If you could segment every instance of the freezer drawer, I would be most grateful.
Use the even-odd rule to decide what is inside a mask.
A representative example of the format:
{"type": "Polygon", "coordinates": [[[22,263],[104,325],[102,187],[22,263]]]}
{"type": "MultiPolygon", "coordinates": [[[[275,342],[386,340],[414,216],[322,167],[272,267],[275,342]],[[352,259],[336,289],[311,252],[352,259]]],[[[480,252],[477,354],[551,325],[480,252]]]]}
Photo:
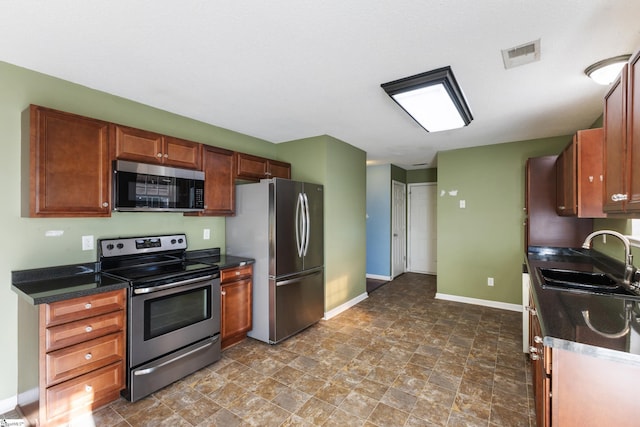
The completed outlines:
{"type": "Polygon", "coordinates": [[[320,268],[284,278],[270,280],[270,299],[269,340],[272,344],[279,342],[310,326],[320,320],[324,314],[324,269],[320,268]]]}

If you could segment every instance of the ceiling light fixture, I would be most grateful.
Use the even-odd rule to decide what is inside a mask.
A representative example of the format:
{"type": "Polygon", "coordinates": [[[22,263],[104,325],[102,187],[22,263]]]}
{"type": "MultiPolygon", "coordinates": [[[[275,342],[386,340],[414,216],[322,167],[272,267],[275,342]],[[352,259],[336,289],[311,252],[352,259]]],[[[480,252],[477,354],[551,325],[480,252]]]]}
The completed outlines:
{"type": "Polygon", "coordinates": [[[623,67],[630,57],[630,54],[621,55],[596,62],[585,69],[584,73],[597,83],[603,85],[609,85],[616,79],[623,67]]]}
{"type": "Polygon", "coordinates": [[[381,85],[385,92],[421,126],[429,132],[434,132],[460,128],[469,124],[473,119],[470,109],[465,101],[464,96],[452,72],[451,67],[447,66],[442,68],[386,83],[381,85]]]}

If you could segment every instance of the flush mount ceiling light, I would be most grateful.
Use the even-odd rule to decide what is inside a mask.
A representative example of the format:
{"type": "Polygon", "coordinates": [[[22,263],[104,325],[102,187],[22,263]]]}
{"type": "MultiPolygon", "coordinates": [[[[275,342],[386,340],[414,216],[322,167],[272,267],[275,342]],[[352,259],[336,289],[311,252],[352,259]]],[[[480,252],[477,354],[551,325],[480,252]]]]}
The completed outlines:
{"type": "Polygon", "coordinates": [[[420,125],[429,132],[436,132],[464,127],[472,121],[473,117],[462,92],[449,66],[386,83],[381,85],[385,92],[420,125]]]}
{"type": "Polygon", "coordinates": [[[616,79],[623,67],[630,57],[631,55],[627,54],[606,59],[595,63],[586,68],[584,72],[588,76],[598,84],[607,85],[611,84],[616,79]]]}

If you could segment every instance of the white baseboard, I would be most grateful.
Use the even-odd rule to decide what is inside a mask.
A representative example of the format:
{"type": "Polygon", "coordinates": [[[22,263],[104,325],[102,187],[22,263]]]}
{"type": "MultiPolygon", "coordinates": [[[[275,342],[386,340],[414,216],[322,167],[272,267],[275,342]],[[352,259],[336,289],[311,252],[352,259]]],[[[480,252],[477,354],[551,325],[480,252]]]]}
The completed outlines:
{"type": "Polygon", "coordinates": [[[471,304],[495,308],[507,310],[511,311],[522,312],[523,308],[522,305],[500,302],[495,301],[472,298],[446,294],[436,293],[435,299],[438,299],[471,304]]]}
{"type": "Polygon", "coordinates": [[[17,396],[13,396],[2,400],[0,400],[0,414],[3,414],[11,411],[14,410],[17,404],[17,396]]]}
{"type": "Polygon", "coordinates": [[[368,298],[368,294],[366,292],[353,299],[344,303],[337,307],[325,313],[323,319],[328,320],[356,305],[360,302],[368,298]]]}
{"type": "Polygon", "coordinates": [[[391,276],[376,275],[370,274],[366,274],[366,278],[371,279],[380,280],[384,280],[389,281],[393,279],[391,276]]]}

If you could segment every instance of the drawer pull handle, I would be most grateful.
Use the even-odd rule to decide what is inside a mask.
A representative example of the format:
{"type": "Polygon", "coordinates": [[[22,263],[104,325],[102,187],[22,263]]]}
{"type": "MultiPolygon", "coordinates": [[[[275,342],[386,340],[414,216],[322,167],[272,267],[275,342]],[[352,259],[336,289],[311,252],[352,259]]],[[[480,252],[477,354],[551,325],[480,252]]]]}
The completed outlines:
{"type": "Polygon", "coordinates": [[[529,355],[531,360],[536,361],[540,359],[540,356],[538,354],[534,353],[530,353],[530,355],[529,355]]]}
{"type": "Polygon", "coordinates": [[[86,353],[88,354],[84,354],[86,355],[84,356],[86,360],[91,360],[92,358],[92,354],[90,353],[86,353]]]}
{"type": "Polygon", "coordinates": [[[536,347],[532,346],[530,346],[529,349],[529,353],[531,354],[538,353],[538,349],[536,347]]]}
{"type": "Polygon", "coordinates": [[[89,393],[92,392],[92,386],[88,385],[85,385],[85,392],[89,393]]]}
{"type": "Polygon", "coordinates": [[[542,337],[536,335],[535,337],[534,335],[534,342],[538,344],[542,344],[543,342],[543,338],[540,338],[542,337]]]}
{"type": "Polygon", "coordinates": [[[84,305],[85,309],[89,309],[93,306],[92,305],[91,303],[87,303],[84,305]]]}
{"type": "Polygon", "coordinates": [[[88,332],[92,332],[93,328],[90,326],[86,326],[85,328],[85,332],[90,333],[88,332]]]}

